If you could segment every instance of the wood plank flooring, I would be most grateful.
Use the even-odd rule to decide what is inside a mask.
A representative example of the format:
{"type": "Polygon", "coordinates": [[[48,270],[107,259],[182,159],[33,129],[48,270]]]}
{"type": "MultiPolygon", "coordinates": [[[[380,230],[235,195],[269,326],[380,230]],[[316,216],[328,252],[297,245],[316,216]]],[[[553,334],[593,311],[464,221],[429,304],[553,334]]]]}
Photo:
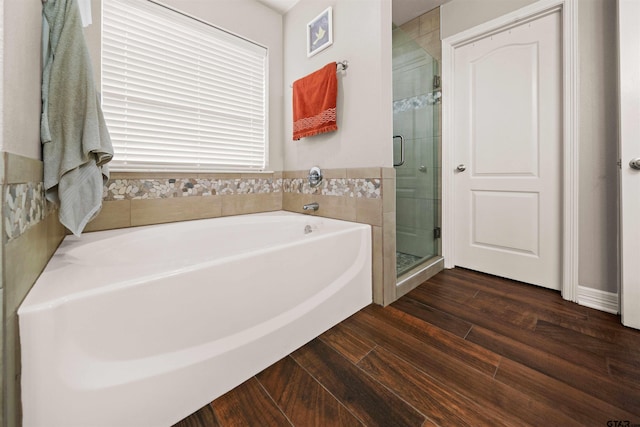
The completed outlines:
{"type": "Polygon", "coordinates": [[[463,269],[443,271],[389,307],[369,306],[179,423],[174,427],[309,426],[577,426],[640,425],[640,332],[621,326],[619,317],[580,306],[563,300],[556,292],[463,269]]]}

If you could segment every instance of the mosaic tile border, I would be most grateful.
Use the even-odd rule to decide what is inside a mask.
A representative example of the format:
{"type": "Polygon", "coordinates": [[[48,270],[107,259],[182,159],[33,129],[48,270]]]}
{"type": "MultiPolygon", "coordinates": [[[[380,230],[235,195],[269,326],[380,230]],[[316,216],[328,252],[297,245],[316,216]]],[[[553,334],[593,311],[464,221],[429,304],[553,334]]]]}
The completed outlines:
{"type": "Polygon", "coordinates": [[[31,183],[9,184],[4,185],[4,201],[3,212],[5,232],[3,237],[5,244],[17,238],[30,228],[45,219],[47,215],[55,210],[55,205],[47,201],[45,197],[44,186],[43,182],[29,182],[31,183]]]}
{"type": "Polygon", "coordinates": [[[282,191],[282,179],[264,178],[212,179],[204,178],[173,178],[154,179],[119,179],[109,180],[104,187],[103,194],[103,201],[143,199],[152,199],[182,197],[219,195],[258,194],[278,193],[282,191]]]}
{"type": "MultiPolygon", "coordinates": [[[[313,194],[374,199],[382,199],[382,178],[362,178],[358,179],[340,178],[325,179],[319,187],[311,188],[306,178],[283,179],[279,178],[246,178],[224,179],[191,178],[155,179],[114,179],[107,182],[103,190],[104,201],[222,195],[288,193],[313,194]]],[[[6,243],[17,238],[30,228],[46,218],[55,208],[54,204],[46,201],[43,182],[24,183],[4,185],[4,201],[3,212],[5,233],[2,240],[6,243]]]]}
{"type": "Polygon", "coordinates": [[[395,114],[413,110],[421,109],[434,104],[438,103],[442,95],[441,96],[441,91],[437,90],[432,92],[394,101],[393,104],[393,113],[395,114]]]}
{"type": "Polygon", "coordinates": [[[312,194],[336,196],[378,199],[382,197],[382,178],[362,178],[358,179],[340,178],[324,179],[319,187],[312,188],[306,178],[294,178],[292,179],[284,179],[283,186],[283,191],[289,193],[312,194]]]}
{"type": "Polygon", "coordinates": [[[283,179],[279,178],[248,178],[226,179],[196,178],[128,179],[111,179],[105,185],[103,191],[103,200],[106,201],[184,197],[218,195],[265,194],[285,192],[307,194],[317,194],[347,197],[382,198],[382,179],[378,178],[350,179],[345,178],[325,179],[319,187],[311,188],[306,178],[283,179]]]}

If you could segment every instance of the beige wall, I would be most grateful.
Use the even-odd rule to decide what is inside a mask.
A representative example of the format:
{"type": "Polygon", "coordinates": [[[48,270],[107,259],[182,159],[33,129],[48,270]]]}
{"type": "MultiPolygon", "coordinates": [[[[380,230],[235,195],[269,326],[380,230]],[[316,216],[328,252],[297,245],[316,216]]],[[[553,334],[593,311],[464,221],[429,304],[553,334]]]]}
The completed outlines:
{"type": "Polygon", "coordinates": [[[533,3],[538,0],[454,0],[441,6],[441,31],[442,39],[458,33],[523,7],[529,4],[533,3]]]}
{"type": "MultiPolygon", "coordinates": [[[[0,244],[0,319],[3,319],[0,329],[0,402],[4,402],[0,406],[0,426],[4,426],[4,403],[5,399],[4,386],[5,371],[4,350],[4,339],[5,335],[4,331],[5,327],[4,320],[4,282],[1,278],[3,274],[4,266],[3,260],[4,247],[0,244]]],[[[4,56],[4,0],[0,0],[0,152],[4,143],[4,138],[2,134],[4,111],[4,56]]],[[[0,217],[3,217],[3,200],[0,196],[0,217]]],[[[0,226],[0,231],[2,230],[2,226],[0,226]]]]}
{"type": "Polygon", "coordinates": [[[618,112],[617,63],[617,11],[614,0],[578,0],[578,20],[580,61],[580,126],[579,159],[580,179],[579,184],[580,214],[579,238],[580,242],[579,261],[579,282],[581,286],[617,293],[617,206],[618,112]]]}
{"type": "Polygon", "coordinates": [[[4,0],[0,0],[0,151],[2,151],[4,142],[4,138],[2,134],[3,125],[4,121],[4,107],[3,103],[4,95],[4,31],[4,0]]]}
{"type": "Polygon", "coordinates": [[[41,35],[41,2],[28,0],[24,1],[9,0],[4,2],[3,75],[3,96],[9,105],[4,105],[2,122],[6,124],[2,131],[3,138],[0,144],[0,150],[36,159],[41,159],[39,131],[39,118],[41,106],[40,95],[40,71],[41,57],[40,53],[41,35]]]}
{"type": "Polygon", "coordinates": [[[285,170],[307,170],[316,164],[322,168],[392,167],[392,139],[391,20],[391,0],[302,0],[284,16],[284,76],[285,94],[284,111],[285,131],[284,162],[285,170]],[[292,141],[292,93],[291,84],[296,80],[320,68],[331,61],[349,61],[349,69],[338,76],[339,93],[337,107],[338,131],[292,141]],[[329,6],[333,6],[333,45],[309,59],[306,54],[306,25],[329,6]]]}
{"type": "MultiPolygon", "coordinates": [[[[616,168],[617,154],[617,78],[616,9],[614,0],[577,0],[578,14],[580,87],[579,94],[579,192],[580,206],[579,243],[579,284],[586,287],[613,293],[617,292],[617,172],[616,168]]],[[[534,2],[530,0],[454,0],[441,7],[441,21],[443,38],[447,37],[534,2]]]]}

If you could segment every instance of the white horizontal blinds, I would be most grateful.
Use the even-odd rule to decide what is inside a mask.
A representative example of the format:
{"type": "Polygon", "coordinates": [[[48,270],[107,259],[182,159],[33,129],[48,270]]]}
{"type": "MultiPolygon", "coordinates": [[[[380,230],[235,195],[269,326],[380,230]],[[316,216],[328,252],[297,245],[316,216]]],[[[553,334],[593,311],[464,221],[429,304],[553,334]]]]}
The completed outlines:
{"type": "Polygon", "coordinates": [[[265,168],[266,146],[266,108],[265,103],[266,49],[257,45],[147,0],[103,0],[102,97],[104,113],[111,135],[115,153],[109,169],[123,171],[224,171],[261,170],[265,168]]]}

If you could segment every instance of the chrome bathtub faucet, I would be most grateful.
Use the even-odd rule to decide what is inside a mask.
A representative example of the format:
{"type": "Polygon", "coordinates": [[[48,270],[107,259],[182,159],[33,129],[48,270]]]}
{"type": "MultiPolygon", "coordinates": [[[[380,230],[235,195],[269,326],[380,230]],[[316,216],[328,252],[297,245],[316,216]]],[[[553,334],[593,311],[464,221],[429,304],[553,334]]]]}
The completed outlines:
{"type": "Polygon", "coordinates": [[[315,202],[312,203],[303,205],[303,210],[305,211],[317,211],[319,208],[319,204],[315,202]]]}

